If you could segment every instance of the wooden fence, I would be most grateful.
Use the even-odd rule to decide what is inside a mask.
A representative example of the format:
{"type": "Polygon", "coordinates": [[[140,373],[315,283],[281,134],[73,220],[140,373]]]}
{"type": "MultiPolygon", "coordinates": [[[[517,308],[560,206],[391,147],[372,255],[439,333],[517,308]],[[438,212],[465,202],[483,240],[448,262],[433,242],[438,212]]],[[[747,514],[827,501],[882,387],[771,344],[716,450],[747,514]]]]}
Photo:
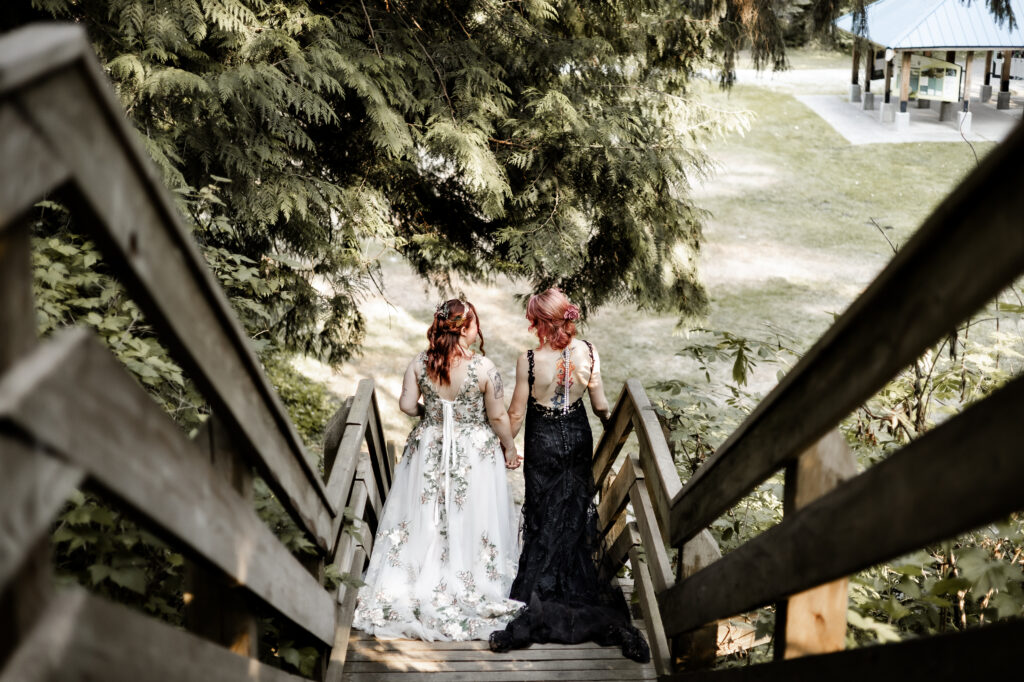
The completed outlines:
{"type": "Polygon", "coordinates": [[[1019,126],[941,204],[878,277],[724,443],[682,486],[640,384],[630,380],[616,407],[614,419],[597,448],[593,474],[604,490],[600,512],[613,569],[629,555],[659,672],[679,680],[860,680],[883,671],[885,678],[975,675],[1002,670],[1008,644],[1024,636],[1024,621],[984,627],[974,631],[845,652],[848,575],[1024,509],[1024,467],[1018,421],[1024,410],[1024,379],[1020,377],[860,475],[836,425],[940,339],[1024,273],[1024,213],[1015,201],[1023,181],[1024,126],[1019,126]],[[784,521],[721,558],[705,528],[778,470],[785,470],[784,521]],[[701,671],[716,655],[715,622],[773,604],[777,609],[772,663],[719,671],[701,671]],[[611,482],[607,472],[631,427],[640,435],[639,457],[629,457],[611,482]],[[674,581],[659,536],[680,552],[674,581]],[[619,512],[631,500],[636,523],[626,524],[619,512]]]}
{"type": "Polygon", "coordinates": [[[332,562],[341,574],[361,573],[394,465],[394,451],[383,437],[372,380],[365,380],[331,423],[321,477],[263,372],[246,337],[125,118],[80,27],[49,25],[29,27],[0,38],[0,468],[0,673],[4,681],[83,679],[124,680],[303,679],[257,661],[257,613],[277,613],[323,653],[317,679],[340,680],[356,590],[324,588],[324,568],[332,562]],[[192,440],[163,411],[88,328],[67,328],[40,342],[37,338],[27,214],[41,198],[58,196],[101,247],[107,264],[211,406],[212,414],[192,440]],[[189,558],[186,632],[78,589],[55,589],[50,562],[49,535],[55,516],[77,486],[96,486],[189,558]],[[256,515],[252,502],[253,473],[263,478],[315,548],[315,558],[300,562],[256,515]]]}

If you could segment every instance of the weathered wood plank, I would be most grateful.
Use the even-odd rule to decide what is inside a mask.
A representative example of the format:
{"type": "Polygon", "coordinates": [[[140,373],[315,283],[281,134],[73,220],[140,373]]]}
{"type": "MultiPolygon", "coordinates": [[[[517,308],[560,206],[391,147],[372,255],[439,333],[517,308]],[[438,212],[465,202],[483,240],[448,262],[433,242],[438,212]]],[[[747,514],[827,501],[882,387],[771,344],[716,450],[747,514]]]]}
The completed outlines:
{"type": "Polygon", "coordinates": [[[1019,419],[1024,397],[1024,378],[1018,378],[981,402],[975,404],[879,464],[852,479],[716,562],[714,569],[702,571],[666,591],[659,599],[670,636],[718,619],[751,610],[785,596],[837,579],[938,540],[949,538],[1021,508],[1024,498],[1024,460],[1020,455],[1019,419]]]}
{"type": "MultiPolygon", "coordinates": [[[[132,129],[123,116],[120,105],[83,37],[75,67],[24,83],[17,95],[19,105],[31,118],[57,159],[73,174],[75,209],[87,213],[81,224],[95,227],[95,236],[113,268],[165,342],[237,438],[258,455],[256,465],[291,514],[321,547],[326,549],[334,510],[327,502],[325,490],[277,396],[265,376],[221,288],[209,270],[132,129]]],[[[46,58],[40,47],[29,45],[21,60],[46,58]]]]}
{"type": "MultiPolygon", "coordinates": [[[[185,624],[188,630],[225,647],[236,653],[253,658],[258,657],[259,624],[250,600],[240,587],[218,570],[212,570],[203,564],[191,561],[186,564],[186,590],[191,596],[186,605],[185,624]]],[[[251,469],[234,446],[229,435],[215,415],[211,415],[202,425],[193,441],[199,451],[205,455],[212,467],[246,504],[252,504],[254,493],[254,482],[251,469]]]]}
{"type": "MultiPolygon", "coordinates": [[[[439,650],[444,649],[490,652],[487,640],[449,641],[438,641],[430,642],[414,639],[377,639],[360,630],[353,630],[350,638],[353,643],[357,643],[361,646],[369,646],[375,649],[389,649],[396,648],[402,651],[417,649],[439,650]]],[[[569,645],[550,643],[539,643],[531,645],[529,651],[541,650],[586,649],[607,649],[618,651],[616,647],[601,647],[592,641],[579,644],[569,645]]],[[[517,653],[526,650],[516,650],[512,653],[517,653]]]]}
{"type": "Polygon", "coordinates": [[[503,654],[495,654],[490,659],[480,660],[456,660],[422,661],[407,658],[388,661],[373,661],[358,660],[349,661],[345,671],[352,674],[371,673],[403,672],[407,670],[418,670],[437,673],[478,671],[485,675],[492,672],[515,671],[525,672],[542,671],[558,672],[576,670],[598,671],[611,670],[629,671],[643,666],[620,655],[618,659],[608,658],[592,659],[582,662],[578,659],[570,660],[550,658],[506,660],[503,654]]]}
{"type": "Polygon", "coordinates": [[[637,531],[635,522],[628,522],[620,533],[615,537],[608,536],[605,541],[606,559],[616,569],[623,564],[628,556],[631,549],[640,544],[640,537],[637,531]]]}
{"type": "Polygon", "coordinates": [[[70,462],[83,468],[100,484],[306,630],[329,644],[333,641],[334,613],[332,599],[220,476],[202,454],[88,330],[74,329],[57,333],[0,380],[0,418],[7,419],[70,462]]]}
{"type": "MultiPolygon", "coordinates": [[[[653,581],[653,593],[660,593],[672,586],[675,582],[661,530],[659,529],[655,511],[641,472],[636,484],[631,487],[629,496],[644,549],[650,576],[653,581]]],[[[635,470],[640,470],[640,463],[637,455],[631,453],[628,463],[635,470]]]]}
{"type": "Polygon", "coordinates": [[[0,109],[0,129],[4,134],[0,136],[0,158],[3,162],[0,166],[0,232],[12,224],[46,194],[58,187],[71,177],[68,169],[55,159],[44,143],[11,104],[1,104],[0,109]]]}
{"type": "MultiPolygon", "coordinates": [[[[713,664],[718,652],[719,639],[718,635],[719,627],[715,622],[710,622],[695,630],[678,635],[672,639],[674,657],[684,669],[694,669],[707,667],[713,664]]],[[[682,546],[679,558],[679,572],[677,577],[681,582],[718,561],[722,556],[720,549],[710,532],[706,529],[682,546]]]]}
{"type": "Polygon", "coordinates": [[[393,481],[395,469],[397,462],[396,447],[394,442],[388,439],[386,446],[390,479],[389,480],[389,489],[393,481]]]}
{"type": "MultiPolygon", "coordinates": [[[[616,670],[572,670],[548,671],[499,671],[489,672],[486,677],[487,682],[527,682],[544,680],[549,681],[553,678],[560,680],[586,680],[591,681],[656,679],[656,672],[651,667],[637,666],[636,671],[616,670]]],[[[370,673],[346,673],[342,680],[356,682],[436,682],[438,678],[435,672],[408,671],[404,672],[370,673]]],[[[447,682],[481,682],[481,675],[480,671],[456,672],[444,672],[443,679],[447,682]]]]}
{"type": "Polygon", "coordinates": [[[622,447],[625,443],[632,428],[632,408],[627,399],[627,387],[624,386],[616,403],[609,421],[610,426],[605,428],[596,447],[593,465],[593,472],[595,483],[598,489],[602,489],[602,485],[622,447]]]}
{"type": "Polygon", "coordinates": [[[372,480],[382,498],[387,496],[389,475],[387,471],[386,456],[380,425],[373,379],[360,379],[347,420],[348,428],[357,428],[366,445],[373,473],[372,480]]]}
{"type": "MultiPolygon", "coordinates": [[[[806,590],[776,603],[775,660],[806,655],[828,653],[841,650],[845,647],[848,600],[848,579],[844,578],[806,590]]],[[[833,429],[804,453],[787,469],[785,488],[785,514],[791,514],[831,491],[840,483],[856,475],[857,469],[856,462],[839,430],[833,429]]]]}
{"type": "Polygon", "coordinates": [[[597,507],[599,522],[599,534],[606,534],[625,508],[629,500],[629,492],[636,481],[636,470],[627,459],[616,474],[610,485],[604,493],[600,502],[597,507]]]}
{"type": "Polygon", "coordinates": [[[55,71],[72,65],[81,59],[82,54],[91,52],[86,33],[80,27],[69,24],[36,23],[8,33],[0,37],[0,94],[4,95],[23,87],[55,71]]]}
{"type": "Polygon", "coordinates": [[[671,651],[668,640],[662,625],[662,620],[654,586],[646,563],[641,560],[638,545],[629,549],[630,562],[634,579],[634,584],[645,623],[647,623],[647,638],[651,654],[651,660],[659,675],[665,675],[673,672],[671,651]]]}
{"type": "Polygon", "coordinates": [[[610,659],[626,662],[619,647],[595,647],[584,649],[566,647],[538,649],[532,647],[515,651],[512,659],[508,659],[505,654],[496,654],[485,648],[476,649],[426,648],[407,649],[397,648],[376,648],[368,646],[363,642],[353,642],[350,647],[347,660],[376,662],[407,661],[425,662],[434,661],[493,661],[496,657],[500,660],[532,661],[543,660],[565,660],[584,661],[610,659]]]}
{"type": "Polygon", "coordinates": [[[27,225],[19,223],[11,229],[0,232],[0,331],[0,373],[4,372],[30,352],[37,342],[36,313],[33,292],[33,273],[31,263],[30,231],[27,225]]]}
{"type": "Polygon", "coordinates": [[[362,483],[366,492],[366,502],[363,510],[355,517],[361,519],[369,525],[371,532],[376,532],[378,521],[383,505],[383,499],[380,494],[380,490],[374,479],[371,461],[368,456],[362,456],[355,475],[355,480],[362,483]]]}
{"type": "MultiPolygon", "coordinates": [[[[343,678],[348,660],[349,647],[352,630],[351,626],[355,611],[358,593],[357,589],[345,587],[344,596],[337,609],[335,639],[324,678],[324,682],[340,682],[343,678]]],[[[360,574],[366,556],[361,548],[355,548],[351,562],[347,568],[350,573],[360,574]]]]}
{"type": "Polygon", "coordinates": [[[90,595],[79,587],[58,595],[37,626],[0,674],[0,682],[63,682],[67,680],[102,680],[106,682],[192,682],[196,680],[217,680],[245,682],[296,682],[304,679],[231,652],[224,648],[127,608],[90,595]]]}
{"type": "Polygon", "coordinates": [[[862,682],[868,680],[992,680],[1005,678],[1014,665],[1007,660],[1008,652],[1017,651],[1024,638],[1024,620],[975,628],[967,632],[911,640],[897,644],[865,647],[836,653],[809,656],[766,664],[696,673],[680,673],[663,679],[667,682],[822,682],[862,682]]]}
{"type": "Polygon", "coordinates": [[[337,452],[347,426],[347,416],[354,398],[350,396],[343,401],[341,406],[330,419],[325,429],[323,447],[323,459],[324,477],[329,481],[337,452]]]}
{"type": "Polygon", "coordinates": [[[634,407],[633,423],[640,445],[640,461],[646,476],[646,484],[654,505],[658,524],[663,534],[663,542],[669,542],[668,527],[672,500],[683,488],[660,423],[641,383],[635,379],[629,379],[626,383],[626,389],[634,407]]]}
{"type": "Polygon", "coordinates": [[[0,469],[3,473],[3,493],[0,497],[0,593],[25,559],[27,555],[49,531],[56,515],[71,494],[84,478],[84,472],[78,467],[63,462],[38,449],[31,447],[15,436],[0,432],[0,469]]]}
{"type": "MultiPolygon", "coordinates": [[[[39,534],[38,525],[46,520],[37,517],[56,501],[45,491],[38,491],[40,470],[29,463],[27,468],[22,467],[22,483],[31,486],[31,490],[10,492],[13,504],[25,503],[44,506],[25,510],[28,515],[24,528],[10,528],[16,554],[1,563],[8,566],[10,572],[2,581],[0,591],[0,666],[35,624],[52,595],[52,573],[49,536],[39,534]]],[[[37,343],[29,228],[23,221],[0,233],[0,352],[0,379],[13,373],[31,354],[37,343]]],[[[60,475],[56,492],[60,492],[65,475],[60,475]]],[[[12,430],[5,423],[4,432],[12,430]]]]}
{"type": "MultiPolygon", "coordinates": [[[[365,436],[365,423],[361,424],[346,424],[340,443],[332,459],[332,465],[327,485],[327,494],[329,499],[340,508],[344,507],[344,502],[349,498],[358,464],[365,436]]],[[[335,542],[344,520],[340,513],[335,519],[332,534],[335,542]]],[[[334,551],[333,543],[330,552],[334,551]]],[[[349,409],[350,416],[353,410],[349,409]]]]}
{"type": "Polygon", "coordinates": [[[886,268],[691,479],[672,502],[672,545],[682,543],[710,524],[768,476],[824,434],[891,378],[900,368],[908,366],[928,346],[992,298],[1021,272],[1024,261],[1024,230],[1020,230],[1020,209],[1013,201],[977,201],[980,196],[1016,197],[1020,186],[1020,159],[1024,153],[1024,125],[1014,130],[957,188],[951,191],[886,268]]]}

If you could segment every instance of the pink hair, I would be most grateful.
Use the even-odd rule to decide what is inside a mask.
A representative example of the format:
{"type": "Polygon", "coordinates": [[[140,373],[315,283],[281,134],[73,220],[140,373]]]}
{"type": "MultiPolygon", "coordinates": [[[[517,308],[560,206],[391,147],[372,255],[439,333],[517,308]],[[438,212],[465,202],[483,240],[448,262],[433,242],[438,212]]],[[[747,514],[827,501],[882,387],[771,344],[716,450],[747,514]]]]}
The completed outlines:
{"type": "Polygon", "coordinates": [[[576,334],[576,321],[579,317],[579,310],[558,288],[550,288],[542,293],[533,296],[528,300],[526,316],[542,344],[547,343],[556,350],[561,350],[568,346],[576,334]]]}

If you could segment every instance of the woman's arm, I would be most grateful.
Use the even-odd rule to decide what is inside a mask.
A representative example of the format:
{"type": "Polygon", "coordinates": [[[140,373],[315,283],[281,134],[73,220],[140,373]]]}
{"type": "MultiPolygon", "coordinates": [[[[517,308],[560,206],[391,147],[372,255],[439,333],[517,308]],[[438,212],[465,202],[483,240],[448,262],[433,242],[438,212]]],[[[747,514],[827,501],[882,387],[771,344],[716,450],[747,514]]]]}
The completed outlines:
{"type": "Polygon", "coordinates": [[[600,359],[596,348],[593,348],[593,366],[590,379],[588,383],[588,388],[591,405],[593,412],[601,419],[602,424],[606,426],[611,414],[608,401],[605,395],[600,370],[600,359]]]}
{"type": "Polygon", "coordinates": [[[513,436],[517,435],[524,420],[529,394],[528,365],[527,355],[524,351],[518,359],[516,370],[516,381],[514,390],[508,410],[508,415],[513,436]]]}
{"type": "Polygon", "coordinates": [[[509,418],[505,408],[503,385],[500,374],[492,362],[487,360],[485,384],[483,388],[485,408],[490,425],[499,439],[505,458],[507,467],[513,469],[518,467],[520,462],[509,423],[509,418]]]}
{"type": "Polygon", "coordinates": [[[420,392],[416,375],[416,359],[414,358],[409,364],[404,377],[402,390],[399,401],[399,407],[402,412],[413,417],[422,416],[423,412],[423,405],[419,403],[420,392]]]}

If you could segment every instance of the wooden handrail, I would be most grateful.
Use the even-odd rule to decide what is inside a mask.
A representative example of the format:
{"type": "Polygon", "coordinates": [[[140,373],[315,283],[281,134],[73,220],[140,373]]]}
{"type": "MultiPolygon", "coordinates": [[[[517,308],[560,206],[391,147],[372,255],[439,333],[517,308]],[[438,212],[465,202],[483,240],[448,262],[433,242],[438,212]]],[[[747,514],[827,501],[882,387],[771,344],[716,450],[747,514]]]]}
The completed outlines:
{"type": "Polygon", "coordinates": [[[669,635],[690,630],[705,623],[752,610],[808,588],[846,576],[1024,508],[1024,457],[1020,456],[1019,419],[1024,401],[1024,376],[951,419],[857,477],[852,478],[771,529],[735,549],[723,559],[663,593],[660,599],[669,635]]]}
{"type": "Polygon", "coordinates": [[[1016,380],[859,475],[843,482],[853,465],[848,451],[829,481],[821,481],[801,509],[793,506],[796,462],[825,462],[824,439],[815,442],[922,352],[1024,272],[1024,233],[1017,208],[1005,199],[1020,191],[1019,157],[1024,149],[1024,124],[1020,126],[953,191],[871,285],[689,481],[672,502],[670,528],[673,544],[690,540],[767,477],[786,466],[786,514],[782,523],[684,578],[658,596],[667,634],[679,636],[716,620],[776,602],[776,662],[736,672],[685,674],[676,678],[805,679],[842,679],[848,664],[862,676],[866,661],[885,661],[887,666],[906,666],[915,652],[928,651],[943,668],[986,641],[995,642],[1007,628],[994,629],[991,641],[978,634],[880,648],[877,654],[855,652],[815,656],[813,663],[781,660],[842,649],[847,597],[845,583],[823,584],[1001,517],[1024,506],[1024,471],[1016,429],[1024,397],[1024,378],[1016,380]],[[808,615],[815,599],[818,624],[792,634],[803,642],[789,647],[786,622],[793,600],[799,600],[808,615]],[[811,631],[835,619],[842,627],[820,639],[811,631]]]}
{"type": "Polygon", "coordinates": [[[124,115],[80,25],[34,25],[0,38],[0,121],[5,122],[4,163],[0,168],[3,207],[0,211],[0,233],[44,195],[61,189],[84,227],[91,229],[109,264],[177,360],[181,363],[288,510],[321,548],[327,550],[336,511],[288,416],[265,376],[225,296],[203,259],[124,115]]]}
{"type": "Polygon", "coordinates": [[[631,378],[625,384],[612,412],[612,416],[595,449],[593,475],[598,489],[603,491],[598,509],[600,533],[604,535],[605,573],[614,571],[628,559],[634,576],[634,584],[647,630],[652,658],[660,675],[672,672],[672,653],[663,628],[663,620],[657,597],[675,583],[665,544],[668,533],[662,525],[669,520],[668,501],[682,487],[664,434],[640,381],[631,378]],[[629,453],[618,470],[612,476],[612,467],[628,437],[635,430],[640,453],[629,453]],[[623,518],[628,504],[636,521],[625,523],[623,518]]]}
{"type": "Polygon", "coordinates": [[[671,542],[677,546],[699,533],[755,487],[811,445],[951,329],[983,305],[1020,274],[1024,260],[1024,237],[1019,206],[1009,201],[994,198],[1019,196],[1022,174],[1019,161],[1024,153],[1024,126],[1020,125],[946,198],[884,270],[715,453],[694,474],[671,502],[671,542]]]}
{"type": "Polygon", "coordinates": [[[88,676],[109,679],[302,679],[244,657],[256,656],[256,607],[268,607],[294,624],[300,637],[326,652],[324,679],[340,680],[356,591],[344,585],[333,594],[323,586],[324,564],[332,562],[341,574],[359,575],[372,548],[373,535],[394,469],[394,448],[384,437],[373,381],[364,381],[336,420],[337,440],[328,455],[330,480],[325,484],[265,376],[238,321],[126,122],[80,26],[34,26],[0,38],[0,320],[11,333],[0,337],[0,424],[1,512],[0,598],[12,607],[0,615],[7,635],[0,656],[5,681],[88,676]],[[61,330],[41,343],[36,339],[28,231],[21,217],[42,197],[56,191],[104,250],[105,260],[211,405],[214,413],[195,439],[189,439],[87,328],[61,330]],[[44,542],[55,515],[75,486],[97,486],[185,553],[191,600],[184,632],[75,589],[53,589],[44,542]],[[296,559],[257,516],[251,500],[252,467],[261,473],[317,549],[313,559],[296,559]],[[16,608],[20,615],[12,632],[9,616],[16,608]]]}

